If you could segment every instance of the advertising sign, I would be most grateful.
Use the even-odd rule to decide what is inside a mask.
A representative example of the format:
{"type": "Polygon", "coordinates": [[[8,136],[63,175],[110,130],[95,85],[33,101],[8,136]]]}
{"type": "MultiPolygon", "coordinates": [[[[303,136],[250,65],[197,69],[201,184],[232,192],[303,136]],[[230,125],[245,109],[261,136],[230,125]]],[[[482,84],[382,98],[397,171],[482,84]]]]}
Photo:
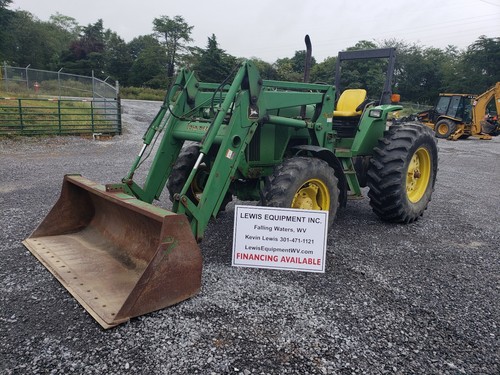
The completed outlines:
{"type": "Polygon", "coordinates": [[[236,205],[235,210],[235,222],[233,236],[232,266],[236,266],[314,272],[324,272],[327,237],[328,217],[327,211],[293,209],[236,205]]]}

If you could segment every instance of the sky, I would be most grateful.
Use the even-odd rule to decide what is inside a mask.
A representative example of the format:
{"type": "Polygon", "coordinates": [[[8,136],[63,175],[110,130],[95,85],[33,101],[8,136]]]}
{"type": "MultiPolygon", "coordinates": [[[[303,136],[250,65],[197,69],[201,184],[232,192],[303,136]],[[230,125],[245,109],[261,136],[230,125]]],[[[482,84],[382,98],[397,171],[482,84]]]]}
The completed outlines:
{"type": "Polygon", "coordinates": [[[85,26],[102,18],[105,28],[114,31],[127,42],[138,36],[152,33],[153,19],[162,16],[182,16],[189,25],[194,26],[190,45],[205,48],[209,37],[214,33],[220,48],[237,57],[257,57],[272,63],[278,58],[292,57],[296,51],[305,49],[304,36],[310,34],[315,59],[318,63],[330,56],[336,56],[338,52],[352,46],[361,40],[378,41],[394,38],[413,44],[429,47],[444,48],[448,45],[454,45],[462,49],[476,41],[479,36],[500,37],[500,0],[313,0],[213,0],[209,1],[195,0],[122,0],[118,1],[102,0],[13,0],[10,9],[28,11],[43,21],[48,21],[50,16],[57,13],[75,18],[80,25],[85,26]]]}

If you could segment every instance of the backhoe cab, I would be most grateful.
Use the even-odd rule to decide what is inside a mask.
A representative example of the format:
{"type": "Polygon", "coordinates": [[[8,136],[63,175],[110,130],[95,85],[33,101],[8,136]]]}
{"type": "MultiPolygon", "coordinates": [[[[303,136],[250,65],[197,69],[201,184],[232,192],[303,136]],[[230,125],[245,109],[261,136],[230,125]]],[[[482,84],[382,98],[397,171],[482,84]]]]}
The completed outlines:
{"type": "Polygon", "coordinates": [[[387,129],[386,122],[389,113],[401,109],[401,105],[366,103],[363,91],[346,91],[336,101],[336,89],[333,85],[262,80],[253,62],[242,63],[234,78],[218,84],[200,82],[193,71],[182,70],[166,96],[159,112],[144,135],[142,148],[122,182],[103,186],[76,175],[66,175],[60,199],[45,219],[24,244],[58,279],[104,328],[109,328],[133,317],[171,305],[196,294],[201,286],[201,254],[196,242],[201,240],[208,223],[234,198],[268,206],[329,211],[331,226],[339,207],[347,205],[347,195],[361,196],[359,174],[370,188],[368,195],[374,212],[385,221],[408,223],[417,220],[426,209],[432,193],[437,169],[437,148],[432,132],[426,127],[416,124],[403,124],[387,129]],[[158,147],[144,184],[139,186],[133,175],[142,164],[147,149],[156,143],[158,147]],[[171,212],[151,204],[159,198],[166,186],[173,204],[171,212]],[[366,170],[356,173],[353,162],[357,156],[370,164],[366,170]]]}

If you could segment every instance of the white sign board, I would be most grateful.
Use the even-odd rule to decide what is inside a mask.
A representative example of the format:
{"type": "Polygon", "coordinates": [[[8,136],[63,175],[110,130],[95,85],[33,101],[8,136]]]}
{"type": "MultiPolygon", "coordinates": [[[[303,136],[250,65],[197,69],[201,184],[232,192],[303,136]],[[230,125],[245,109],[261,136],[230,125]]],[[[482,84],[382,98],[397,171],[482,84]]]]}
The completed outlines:
{"type": "Polygon", "coordinates": [[[289,270],[312,272],[325,272],[325,261],[328,221],[328,211],[303,210],[254,206],[236,205],[235,210],[235,222],[233,236],[233,242],[232,265],[235,266],[289,270]]]}

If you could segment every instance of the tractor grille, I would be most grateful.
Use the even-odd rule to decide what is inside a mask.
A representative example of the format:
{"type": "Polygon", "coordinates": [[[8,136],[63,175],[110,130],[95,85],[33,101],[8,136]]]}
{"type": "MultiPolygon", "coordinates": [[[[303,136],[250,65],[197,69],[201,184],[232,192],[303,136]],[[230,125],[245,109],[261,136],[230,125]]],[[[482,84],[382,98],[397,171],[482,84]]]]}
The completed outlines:
{"type": "Polygon", "coordinates": [[[355,117],[351,118],[347,117],[348,118],[333,118],[332,125],[333,130],[336,131],[338,138],[354,138],[358,129],[359,117],[355,117]]]}

